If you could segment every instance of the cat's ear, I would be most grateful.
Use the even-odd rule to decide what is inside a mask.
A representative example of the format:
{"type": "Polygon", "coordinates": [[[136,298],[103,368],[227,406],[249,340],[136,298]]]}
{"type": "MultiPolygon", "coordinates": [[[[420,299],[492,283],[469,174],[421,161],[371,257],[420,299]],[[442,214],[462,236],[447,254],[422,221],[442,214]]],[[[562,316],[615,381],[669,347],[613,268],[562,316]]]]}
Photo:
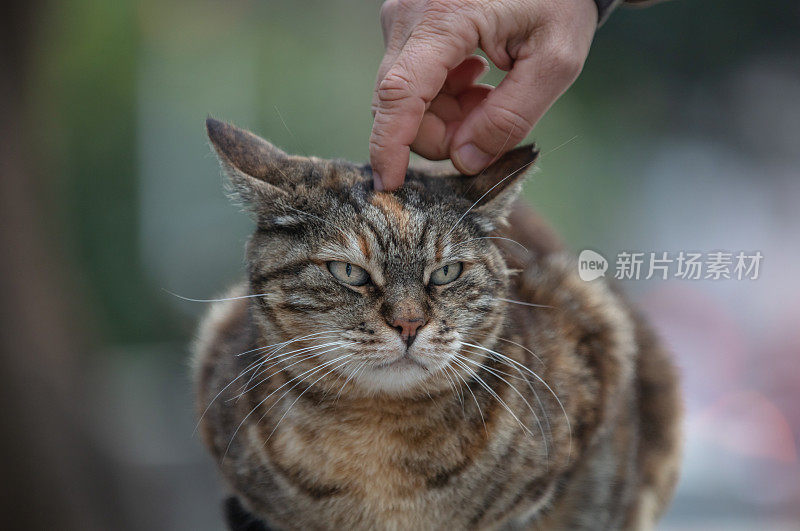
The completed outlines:
{"type": "Polygon", "coordinates": [[[456,190],[461,195],[474,203],[473,211],[481,213],[497,223],[503,223],[508,214],[512,204],[519,194],[526,175],[529,171],[538,156],[539,152],[535,145],[531,144],[516,148],[506,153],[480,173],[474,176],[465,176],[461,175],[449,178],[451,184],[456,190]]]}
{"type": "Polygon", "coordinates": [[[286,195],[285,189],[295,185],[302,175],[298,168],[297,157],[291,157],[265,140],[250,132],[209,117],[205,122],[209,138],[218,156],[223,169],[228,176],[236,194],[245,204],[255,209],[273,203],[286,195]]]}

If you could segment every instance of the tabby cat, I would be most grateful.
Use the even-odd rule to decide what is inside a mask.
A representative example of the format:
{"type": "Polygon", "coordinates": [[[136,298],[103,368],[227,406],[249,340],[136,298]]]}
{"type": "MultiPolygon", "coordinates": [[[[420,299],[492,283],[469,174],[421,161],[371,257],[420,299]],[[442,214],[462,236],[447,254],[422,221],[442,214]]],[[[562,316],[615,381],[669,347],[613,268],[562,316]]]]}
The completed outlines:
{"type": "Polygon", "coordinates": [[[256,228],[246,248],[247,279],[214,305],[200,327],[194,363],[200,431],[229,488],[228,524],[242,529],[642,529],[651,528],[669,502],[679,471],[681,406],[675,370],[653,333],[617,290],[602,279],[585,283],[546,225],[515,199],[537,152],[532,146],[515,148],[474,178],[441,171],[409,170],[404,187],[393,193],[374,191],[369,166],[288,155],[249,132],[209,118],[207,131],[238,199],[255,216],[256,228]]]}

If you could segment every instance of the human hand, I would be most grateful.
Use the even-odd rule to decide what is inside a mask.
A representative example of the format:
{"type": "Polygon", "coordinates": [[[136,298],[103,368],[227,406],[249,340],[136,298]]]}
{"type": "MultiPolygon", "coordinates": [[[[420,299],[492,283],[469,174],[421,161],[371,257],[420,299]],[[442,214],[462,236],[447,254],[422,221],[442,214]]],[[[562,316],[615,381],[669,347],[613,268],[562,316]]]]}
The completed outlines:
{"type": "Polygon", "coordinates": [[[593,0],[388,0],[382,5],[381,16],[386,52],[379,69],[372,103],[374,121],[370,142],[370,155],[376,189],[392,190],[402,186],[411,149],[426,158],[438,160],[450,158],[458,170],[466,174],[476,174],[523,139],[552,104],[576,79],[587,56],[597,23],[597,9],[593,0]],[[497,88],[475,82],[489,69],[486,59],[473,54],[479,47],[496,66],[508,73],[497,88]]]}

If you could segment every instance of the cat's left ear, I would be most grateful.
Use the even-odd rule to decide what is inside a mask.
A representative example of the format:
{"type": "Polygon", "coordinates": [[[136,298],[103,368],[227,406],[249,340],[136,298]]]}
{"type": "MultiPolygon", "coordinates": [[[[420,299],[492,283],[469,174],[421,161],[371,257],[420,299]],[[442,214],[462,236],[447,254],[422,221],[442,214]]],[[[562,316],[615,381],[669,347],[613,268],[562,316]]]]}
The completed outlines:
{"type": "Polygon", "coordinates": [[[453,176],[448,179],[451,185],[461,195],[474,203],[473,211],[483,214],[496,223],[503,223],[509,212],[512,204],[521,191],[524,180],[538,157],[539,152],[535,145],[531,144],[516,148],[506,153],[480,173],[474,176],[453,176]]]}
{"type": "Polygon", "coordinates": [[[272,205],[287,195],[286,190],[293,187],[301,181],[305,172],[303,166],[309,163],[309,160],[290,156],[267,141],[250,132],[209,117],[205,122],[209,138],[230,181],[237,195],[247,206],[256,211],[272,205]]]}

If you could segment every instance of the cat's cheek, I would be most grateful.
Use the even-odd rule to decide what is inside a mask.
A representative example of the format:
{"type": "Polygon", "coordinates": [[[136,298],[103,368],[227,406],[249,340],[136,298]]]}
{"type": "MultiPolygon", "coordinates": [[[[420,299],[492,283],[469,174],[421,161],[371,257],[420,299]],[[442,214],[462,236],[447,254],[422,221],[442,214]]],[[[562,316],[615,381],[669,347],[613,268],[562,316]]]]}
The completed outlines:
{"type": "Polygon", "coordinates": [[[381,315],[380,310],[381,299],[376,294],[374,289],[369,289],[365,294],[360,294],[356,297],[348,297],[347,300],[343,300],[340,309],[336,311],[337,317],[343,319],[342,328],[356,332],[365,345],[383,344],[394,335],[394,331],[390,330],[381,315]]]}

